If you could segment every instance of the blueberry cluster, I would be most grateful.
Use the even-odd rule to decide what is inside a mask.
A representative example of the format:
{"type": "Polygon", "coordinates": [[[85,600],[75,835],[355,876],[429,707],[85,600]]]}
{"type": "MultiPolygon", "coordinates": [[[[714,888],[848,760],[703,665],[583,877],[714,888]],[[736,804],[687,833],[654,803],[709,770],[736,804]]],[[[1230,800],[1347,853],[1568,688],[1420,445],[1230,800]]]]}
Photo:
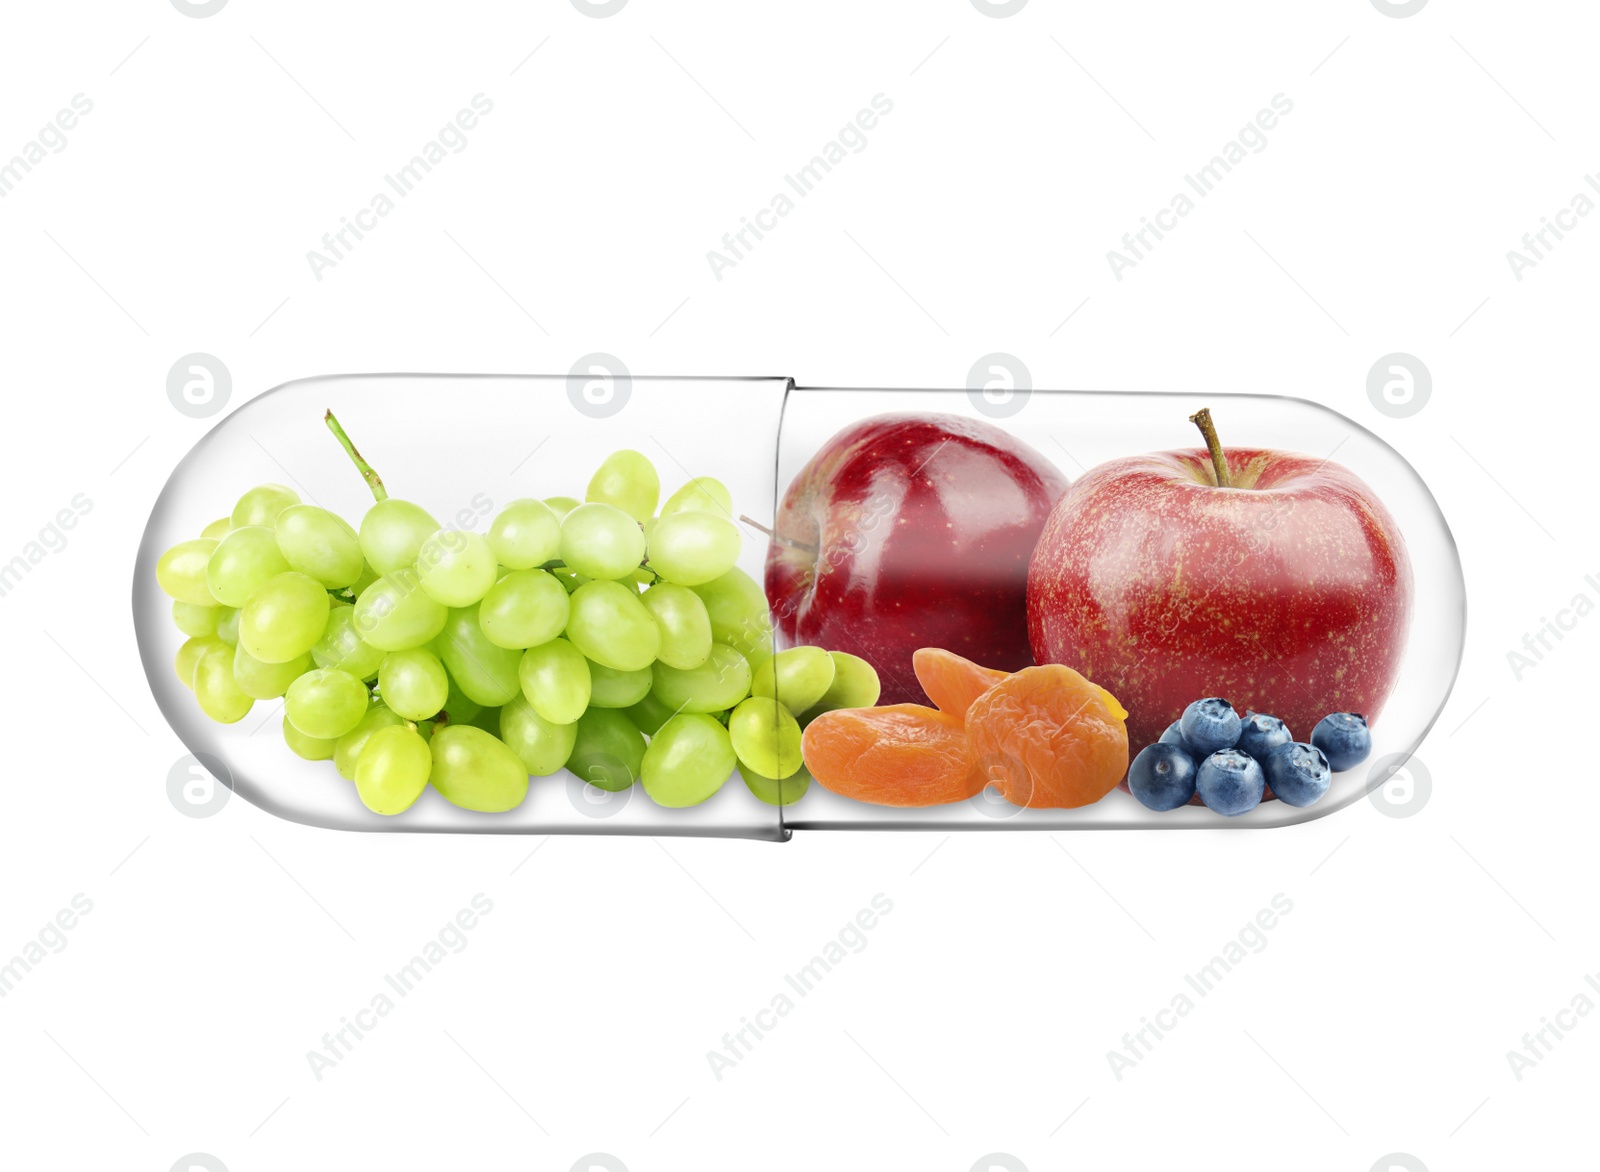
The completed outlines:
{"type": "Polygon", "coordinates": [[[1326,794],[1332,775],[1364,762],[1371,750],[1371,735],[1363,715],[1336,712],[1318,722],[1308,743],[1296,742],[1284,722],[1273,715],[1249,712],[1242,718],[1225,699],[1213,697],[1196,701],[1158,739],[1139,753],[1129,770],[1129,787],[1136,798],[1151,810],[1166,811],[1187,804],[1197,793],[1207,808],[1226,816],[1240,815],[1258,806],[1268,785],[1277,798],[1295,807],[1311,806],[1326,794]]]}

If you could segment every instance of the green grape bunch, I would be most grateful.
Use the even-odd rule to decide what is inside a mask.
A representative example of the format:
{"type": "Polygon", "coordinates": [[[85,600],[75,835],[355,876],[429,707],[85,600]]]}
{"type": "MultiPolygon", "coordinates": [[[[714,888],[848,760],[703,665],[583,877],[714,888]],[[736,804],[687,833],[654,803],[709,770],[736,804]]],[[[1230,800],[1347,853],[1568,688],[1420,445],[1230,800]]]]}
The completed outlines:
{"type": "Polygon", "coordinates": [[[392,816],[408,810],[430,786],[449,803],[486,814],[513,810],[525,800],[531,779],[567,770],[591,785],[614,793],[638,784],[662,808],[684,808],[706,801],[736,772],[759,801],[792,805],[811,784],[801,754],[803,727],[824,710],[874,705],[880,686],[873,668],[857,657],[806,646],[774,653],[771,619],[762,587],[736,565],[742,544],[728,487],[711,477],[693,477],[663,501],[656,467],[637,450],[613,451],[590,479],[583,498],[514,499],[494,516],[485,534],[445,528],[420,504],[392,497],[330,411],[324,418],[376,500],[356,527],[277,484],[250,488],[228,514],[162,554],[155,571],[182,636],[174,667],[205,715],[222,724],[240,721],[258,700],[283,699],[283,741],[302,760],[329,761],[371,812],[392,816]]]}

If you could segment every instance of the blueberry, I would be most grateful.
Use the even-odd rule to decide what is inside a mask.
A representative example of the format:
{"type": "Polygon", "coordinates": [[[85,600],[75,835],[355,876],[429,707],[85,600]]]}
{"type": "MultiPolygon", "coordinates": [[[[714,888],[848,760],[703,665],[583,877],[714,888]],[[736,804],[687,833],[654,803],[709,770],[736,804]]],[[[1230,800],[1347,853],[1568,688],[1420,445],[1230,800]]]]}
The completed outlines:
{"type": "Polygon", "coordinates": [[[1331,779],[1331,770],[1327,758],[1320,749],[1304,743],[1291,742],[1277,746],[1261,762],[1267,782],[1279,799],[1294,807],[1308,807],[1321,799],[1328,790],[1331,779]]]}
{"type": "Polygon", "coordinates": [[[1180,748],[1198,764],[1200,756],[1195,754],[1193,750],[1183,738],[1179,721],[1174,721],[1160,736],[1159,743],[1176,746],[1180,748]]]}
{"type": "Polygon", "coordinates": [[[1201,759],[1220,750],[1233,748],[1238,740],[1241,728],[1241,719],[1226,699],[1209,697],[1190,704],[1179,721],[1180,734],[1196,757],[1201,759]]]}
{"type": "Polygon", "coordinates": [[[1213,753],[1202,762],[1197,772],[1196,789],[1205,805],[1215,812],[1227,816],[1243,814],[1256,807],[1262,801],[1266,776],[1255,759],[1235,749],[1224,749],[1213,753]]]}
{"type": "Polygon", "coordinates": [[[1167,811],[1186,804],[1194,794],[1197,769],[1192,757],[1183,746],[1159,742],[1143,749],[1134,760],[1128,776],[1130,790],[1141,803],[1152,810],[1167,811]]]}
{"type": "Polygon", "coordinates": [[[1333,772],[1343,772],[1366,760],[1372,749],[1371,734],[1364,716],[1352,713],[1335,713],[1322,718],[1311,734],[1310,743],[1323,752],[1333,772]]]}
{"type": "Polygon", "coordinates": [[[1240,735],[1235,747],[1251,756],[1264,765],[1272,750],[1292,742],[1293,738],[1286,725],[1277,717],[1260,713],[1251,712],[1243,719],[1240,735]]]}

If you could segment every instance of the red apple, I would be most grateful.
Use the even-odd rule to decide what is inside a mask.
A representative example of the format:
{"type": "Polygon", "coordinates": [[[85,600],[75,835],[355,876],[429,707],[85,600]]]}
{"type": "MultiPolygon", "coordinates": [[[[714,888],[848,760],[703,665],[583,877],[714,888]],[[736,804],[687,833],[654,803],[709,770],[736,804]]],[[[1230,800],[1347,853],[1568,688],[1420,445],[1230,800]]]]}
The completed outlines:
{"type": "Polygon", "coordinates": [[[807,644],[859,655],[875,667],[883,686],[881,704],[927,701],[912,671],[912,654],[921,647],[943,647],[985,666],[1014,671],[1032,664],[1025,607],[1029,559],[1049,511],[1066,487],[1066,480],[1044,456],[999,427],[980,421],[942,414],[887,414],[861,421],[836,434],[808,463],[784,494],[767,557],[765,583],[780,646],[807,644]]]}
{"type": "MultiPolygon", "coordinates": [[[[1365,483],[1345,468],[1317,456],[1215,445],[1231,484],[1220,488],[1217,465],[1206,449],[1148,454],[1102,464],[1078,479],[1056,505],[1041,535],[1029,573],[1028,612],[1033,651],[1039,663],[1068,664],[1111,692],[1130,712],[1127,725],[1133,753],[1152,742],[1196,699],[1221,695],[1243,715],[1249,708],[1283,718],[1296,740],[1308,741],[1314,725],[1329,712],[1352,711],[1376,720],[1397,678],[1411,613],[1413,581],[1406,546],[1394,520],[1365,483]]],[[[1213,439],[1207,415],[1195,419],[1213,439]]]]}

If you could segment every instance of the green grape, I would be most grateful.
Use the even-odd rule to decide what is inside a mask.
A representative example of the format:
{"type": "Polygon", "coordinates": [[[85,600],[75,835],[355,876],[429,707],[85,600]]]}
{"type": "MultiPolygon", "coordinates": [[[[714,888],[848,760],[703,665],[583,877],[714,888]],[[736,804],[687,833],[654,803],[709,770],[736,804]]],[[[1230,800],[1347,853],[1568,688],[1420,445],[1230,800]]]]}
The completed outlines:
{"type": "Polygon", "coordinates": [[[231,530],[231,517],[222,517],[210,523],[202,530],[200,535],[203,539],[219,540],[231,530]]]}
{"type": "Polygon", "coordinates": [[[751,673],[748,663],[738,652],[724,644],[714,643],[706,661],[699,667],[686,670],[674,669],[658,661],[652,667],[654,677],[652,695],[675,712],[698,713],[722,712],[734,707],[750,693],[751,673]]]}
{"type": "Polygon", "coordinates": [[[556,724],[570,724],[578,719],[589,706],[592,686],[587,658],[565,639],[558,638],[526,650],[519,661],[519,681],[523,695],[542,718],[556,724]]]}
{"type": "Polygon", "coordinates": [[[222,609],[215,605],[202,605],[173,599],[171,611],[175,626],[188,637],[196,637],[215,634],[222,609]]]}
{"type": "Polygon", "coordinates": [[[219,615],[217,622],[217,637],[223,642],[231,646],[237,646],[239,635],[240,610],[236,608],[218,607],[219,615]]]}
{"type": "Polygon", "coordinates": [[[314,668],[310,654],[303,654],[281,664],[268,663],[255,659],[243,646],[234,648],[233,671],[235,681],[240,690],[255,699],[262,700],[274,699],[284,695],[295,680],[314,668]]]}
{"type": "Polygon", "coordinates": [[[300,498],[293,490],[281,485],[266,484],[251,489],[241,496],[235,505],[230,518],[231,528],[236,529],[247,526],[273,526],[278,515],[285,509],[300,502],[300,498]]]}
{"type": "Polygon", "coordinates": [[[765,595],[761,586],[742,570],[736,567],[712,581],[693,588],[707,608],[715,641],[733,646],[754,666],[770,656],[772,647],[771,624],[765,595]]]}
{"type": "Polygon", "coordinates": [[[405,719],[419,721],[432,717],[443,708],[448,697],[450,681],[443,663],[433,652],[419,647],[390,653],[384,658],[378,674],[379,691],[388,707],[405,719]]]}
{"type": "Polygon", "coordinates": [[[740,552],[741,536],[734,524],[724,518],[701,512],[680,512],[662,516],[654,525],[648,545],[650,567],[667,580],[686,586],[700,585],[714,580],[733,568],[740,552]]]}
{"type": "Polygon", "coordinates": [[[446,623],[432,645],[452,678],[467,697],[484,707],[500,707],[520,693],[519,670],[522,650],[498,647],[489,641],[480,624],[478,605],[450,610],[446,623]]]}
{"type": "Polygon", "coordinates": [[[232,665],[233,650],[219,643],[205,649],[196,663],[194,677],[194,691],[202,711],[214,721],[225,724],[237,722],[249,712],[255,700],[240,689],[235,682],[232,665]]]}
{"type": "Polygon", "coordinates": [[[567,625],[570,607],[567,591],[556,578],[541,569],[523,569],[508,573],[493,585],[479,606],[479,624],[489,641],[499,647],[521,649],[544,643],[560,635],[567,625]]]}
{"type": "Polygon", "coordinates": [[[805,795],[812,781],[809,771],[803,767],[789,777],[781,779],[768,777],[755,772],[741,759],[738,763],[738,770],[748,789],[759,800],[768,805],[781,806],[792,805],[805,795]]]}
{"type": "Polygon", "coordinates": [[[386,653],[361,639],[355,628],[355,607],[347,603],[340,602],[332,605],[323,633],[310,652],[316,667],[338,668],[365,681],[376,677],[386,653]]]}
{"type": "Polygon", "coordinates": [[[471,726],[452,724],[436,730],[432,739],[432,784],[445,799],[462,808],[489,813],[504,812],[519,806],[525,798],[529,782],[528,771],[516,753],[497,737],[471,726]]]}
{"type": "Polygon", "coordinates": [[[647,736],[654,736],[661,726],[678,713],[674,709],[668,706],[651,693],[634,705],[626,709],[626,713],[636,726],[647,736]]]}
{"type": "Polygon", "coordinates": [[[879,678],[872,665],[860,657],[840,651],[829,651],[829,657],[833,661],[835,672],[830,686],[817,702],[799,715],[803,726],[825,711],[873,707],[882,693],[879,678]]]}
{"type": "Polygon", "coordinates": [[[254,658],[270,663],[287,662],[310,650],[317,642],[325,628],[330,607],[329,597],[321,585],[305,574],[289,571],[277,575],[256,589],[239,613],[239,642],[254,658]]]}
{"type": "Polygon", "coordinates": [[[727,519],[733,519],[732,500],[729,490],[719,480],[709,477],[699,477],[690,480],[671,495],[661,508],[662,517],[679,512],[705,512],[727,519]]]}
{"type": "Polygon", "coordinates": [[[206,573],[209,561],[219,542],[202,538],[184,541],[172,546],[159,557],[156,569],[157,581],[162,590],[174,599],[200,606],[213,606],[217,604],[208,587],[206,573]]]}
{"type": "Polygon", "coordinates": [[[315,578],[328,589],[347,588],[361,577],[365,564],[357,533],[344,519],[329,511],[313,505],[293,505],[281,511],[273,525],[279,549],[291,568],[315,578]]]}
{"type": "Polygon", "coordinates": [[[403,725],[378,729],[369,738],[358,759],[354,778],[357,794],[368,809],[381,815],[397,815],[411,807],[426,789],[433,766],[433,751],[428,742],[414,730],[403,725]]]}
{"type": "Polygon", "coordinates": [[[709,655],[713,639],[710,619],[706,606],[690,588],[662,581],[646,590],[640,599],[657,624],[660,634],[659,660],[671,667],[685,670],[700,666],[709,655]]]}
{"type": "Polygon", "coordinates": [[[561,524],[561,561],[575,572],[593,579],[615,580],[630,574],[639,567],[644,558],[646,544],[644,535],[637,522],[624,511],[604,503],[588,503],[579,506],[566,515],[561,524]]]}
{"type": "Polygon", "coordinates": [[[372,704],[355,728],[338,738],[333,760],[338,773],[347,780],[354,780],[360,755],[373,734],[383,728],[401,726],[408,723],[381,702],[372,704]]]}
{"type": "Polygon", "coordinates": [[[575,775],[600,789],[615,792],[627,789],[639,778],[646,745],[644,736],[623,712],[605,708],[592,708],[576,721],[576,737],[565,766],[575,775]]]}
{"type": "Polygon", "coordinates": [[[788,777],[802,767],[801,729],[793,714],[774,698],[753,696],[739,703],[730,716],[727,729],[738,758],[761,775],[774,778],[788,777]]]}
{"type": "Polygon", "coordinates": [[[696,805],[714,795],[733,772],[737,759],[727,730],[713,717],[702,714],[683,713],[668,720],[651,740],[642,760],[641,777],[645,791],[658,805],[674,808],[696,805]]]}
{"type": "Polygon", "coordinates": [[[442,630],[449,611],[420,588],[414,571],[407,568],[381,577],[359,596],[355,604],[352,627],[360,639],[383,651],[402,650],[429,642],[442,630]]]}
{"type": "Polygon", "coordinates": [[[469,606],[481,600],[495,583],[497,564],[487,539],[478,534],[460,530],[440,530],[427,538],[420,548],[415,565],[420,585],[428,595],[444,605],[457,608],[469,606]]]}
{"type": "Polygon", "coordinates": [[[637,593],[625,586],[612,581],[592,581],[579,587],[570,597],[570,612],[566,634],[567,639],[587,657],[617,670],[630,671],[649,666],[656,659],[660,644],[660,631],[637,593]]]}
{"type": "Polygon", "coordinates": [[[578,723],[556,724],[541,717],[524,696],[518,696],[500,710],[500,736],[518,755],[530,775],[547,777],[565,766],[572,752],[577,734],[578,723]]]}
{"type": "Polygon", "coordinates": [[[367,711],[370,695],[365,685],[355,677],[338,669],[320,668],[303,674],[292,683],[285,694],[284,712],[286,716],[300,730],[310,736],[328,739],[336,739],[355,728],[367,711]]]}
{"type": "Polygon", "coordinates": [[[488,539],[492,550],[499,563],[512,570],[529,569],[542,565],[559,557],[561,518],[544,502],[529,498],[511,501],[496,517],[489,528],[488,539]]]}
{"type": "Polygon", "coordinates": [[[274,530],[264,526],[244,526],[233,530],[221,540],[208,562],[206,578],[208,589],[219,604],[235,608],[242,607],[254,590],[272,578],[292,568],[279,550],[274,530]]]}
{"type": "Polygon", "coordinates": [[[281,721],[283,740],[296,755],[306,760],[315,761],[331,759],[335,754],[338,739],[327,739],[308,736],[295,727],[292,722],[286,718],[281,721]]]}
{"type": "Polygon", "coordinates": [[[777,698],[793,715],[803,713],[820,701],[834,682],[835,662],[825,649],[812,646],[801,646],[779,652],[760,665],[753,673],[751,692],[753,696],[777,698]]]}
{"type": "Polygon", "coordinates": [[[603,503],[620,509],[637,522],[642,522],[654,515],[660,494],[660,481],[655,468],[649,459],[637,451],[624,449],[614,452],[605,459],[589,483],[585,499],[589,502],[603,503]]]}
{"type": "Polygon", "coordinates": [[[647,667],[630,672],[618,671],[594,661],[589,661],[591,684],[590,707],[610,709],[626,708],[638,703],[649,694],[653,686],[653,672],[647,667]]]}
{"type": "Polygon", "coordinates": [[[448,723],[470,724],[481,713],[483,706],[467,697],[459,688],[455,680],[451,678],[449,690],[442,713],[448,723]]]}
{"type": "Polygon", "coordinates": [[[441,528],[437,521],[422,507],[411,502],[390,498],[376,503],[364,516],[359,531],[359,544],[366,561],[379,575],[387,575],[403,568],[413,567],[424,542],[441,528]]]}
{"type": "Polygon", "coordinates": [[[175,672],[184,685],[193,690],[197,665],[204,654],[213,647],[226,647],[221,640],[213,636],[196,636],[188,639],[181,645],[175,656],[174,665],[175,672]]]}
{"type": "Polygon", "coordinates": [[[549,498],[545,498],[543,502],[555,515],[559,521],[582,503],[575,498],[564,496],[554,496],[549,498]]]}

